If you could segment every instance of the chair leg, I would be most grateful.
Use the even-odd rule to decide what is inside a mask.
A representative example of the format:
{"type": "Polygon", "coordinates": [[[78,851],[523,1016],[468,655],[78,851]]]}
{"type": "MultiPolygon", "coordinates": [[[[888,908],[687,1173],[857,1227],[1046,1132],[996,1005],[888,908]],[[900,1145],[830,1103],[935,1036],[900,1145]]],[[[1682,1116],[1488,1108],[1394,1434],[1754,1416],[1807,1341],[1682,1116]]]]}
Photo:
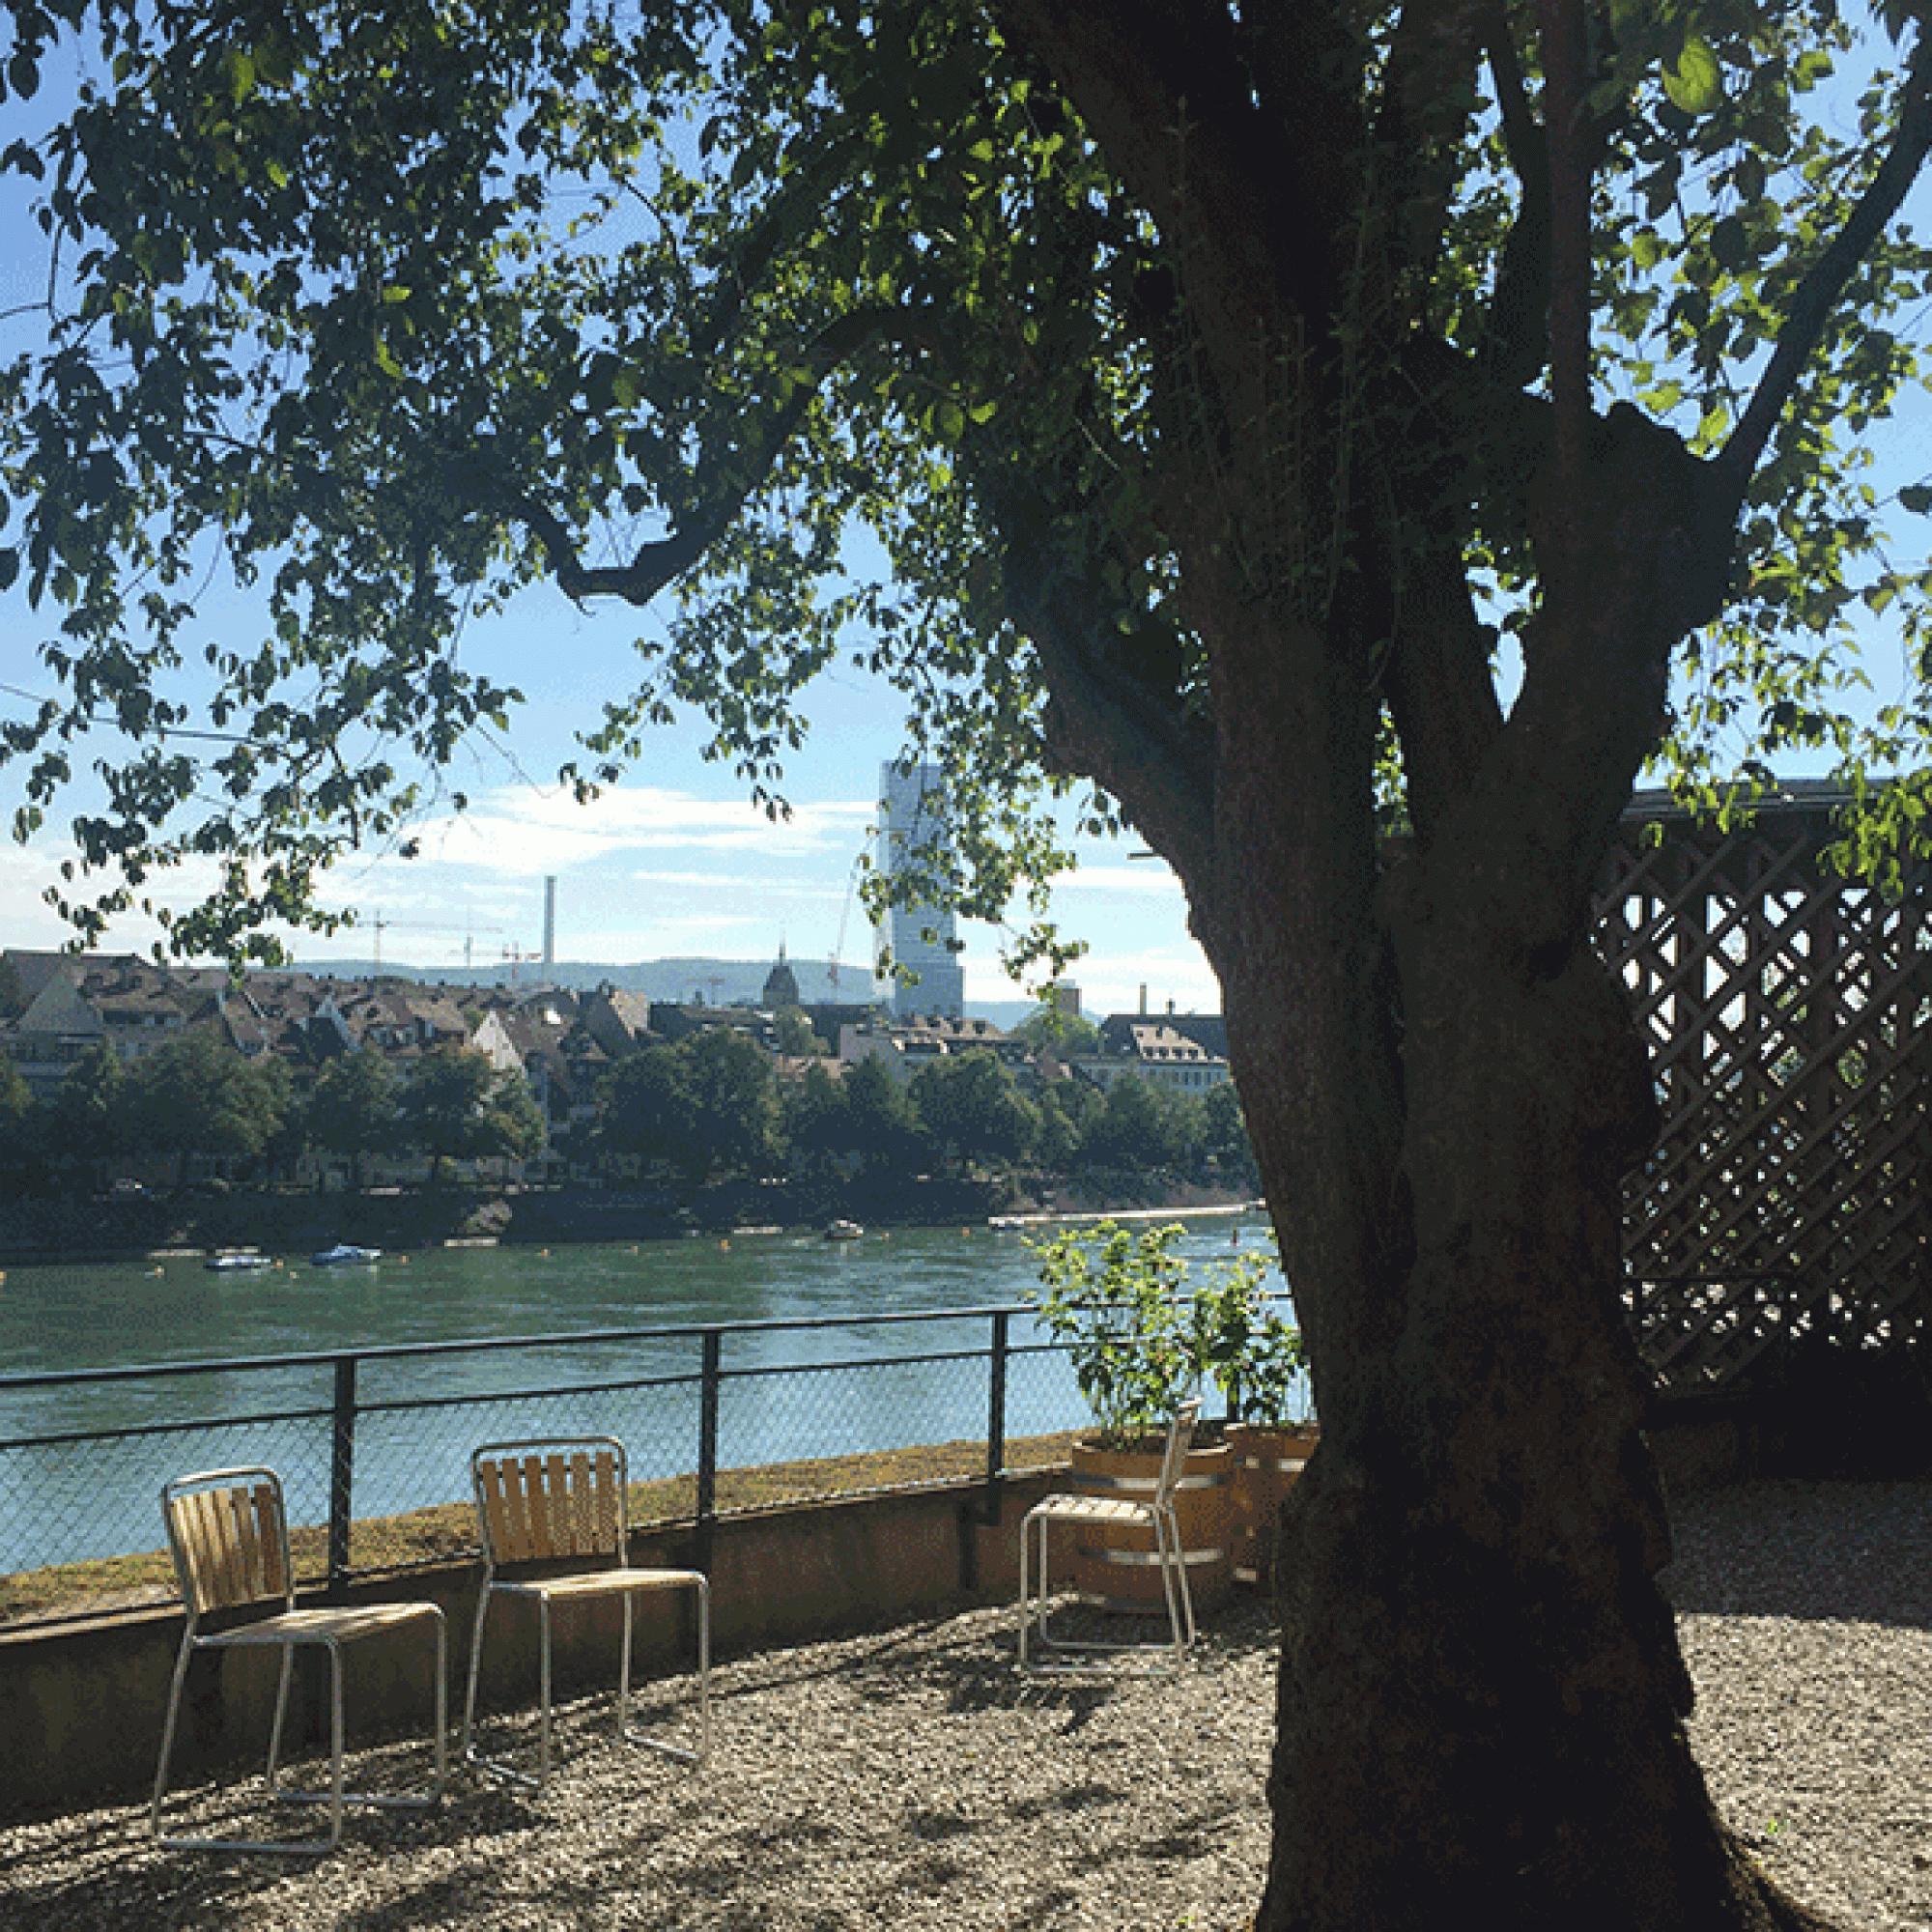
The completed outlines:
{"type": "MultiPolygon", "coordinates": [[[[416,1796],[348,1788],[346,1780],[345,1667],[342,1642],[330,1634],[306,1639],[327,1649],[329,1662],[329,1782],[326,1790],[279,1791],[275,1795],[289,1804],[326,1804],[329,1811],[328,1838],[260,1846],[239,1845],[224,1848],[324,1852],[334,1848],[343,1834],[347,1805],[383,1809],[428,1810],[440,1803],[448,1783],[447,1744],[447,1626],[440,1613],[435,1616],[433,1778],[427,1790],[416,1796]]],[[[283,1646],[285,1658],[294,1646],[283,1646]]]]}
{"type": "Polygon", "coordinates": [[[1198,1638],[1198,1631],[1189,1578],[1177,1518],[1170,1518],[1171,1535],[1176,1553],[1177,1575],[1184,1618],[1187,1644],[1190,1648],[1198,1638]]]}
{"type": "Polygon", "coordinates": [[[154,1836],[161,1840],[161,1815],[169,1767],[185,1676],[193,1650],[191,1636],[185,1634],[174,1672],[166,1713],[156,1781],[151,1807],[151,1824],[154,1836]]]}
{"type": "Polygon", "coordinates": [[[708,1764],[713,1744],[710,1684],[711,1643],[711,1603],[708,1577],[699,1572],[695,1586],[698,1600],[699,1633],[700,1763],[708,1764]]]}
{"type": "Polygon", "coordinates": [[[1019,1629],[1015,1667],[1021,1671],[1048,1667],[1043,1661],[1037,1664],[1029,1657],[1029,1634],[1034,1634],[1042,1653],[1057,1646],[1049,1632],[1051,1518],[1030,1514],[1021,1524],[1019,1629]]]}
{"type": "Polygon", "coordinates": [[[622,1687],[628,1683],[631,1625],[632,1593],[625,1592],[625,1674],[620,1680],[620,1735],[635,1746],[653,1750],[681,1763],[701,1766],[709,1762],[712,1745],[712,1726],[709,1677],[710,1669],[710,1594],[708,1577],[695,1571],[687,1578],[696,1598],[698,1669],[699,1745],[696,1750],[651,1736],[631,1734],[624,1714],[622,1687]]]}
{"type": "Polygon", "coordinates": [[[171,1849],[315,1856],[334,1850],[342,1840],[348,1804],[395,1809],[423,1810],[438,1804],[447,1784],[447,1643],[445,1624],[440,1612],[435,1615],[435,1776],[428,1792],[418,1796],[346,1789],[345,1673],[341,1641],[334,1635],[310,1636],[300,1640],[326,1647],[329,1660],[329,1779],[325,1790],[286,1790],[279,1785],[280,1752],[296,1642],[281,1642],[276,1708],[271,1728],[268,1781],[270,1795],[285,1804],[327,1804],[330,1816],[327,1837],[250,1840],[163,1835],[161,1821],[185,1680],[192,1654],[198,1646],[185,1638],[172,1683],[151,1811],[151,1823],[156,1842],[171,1849]]]}
{"type": "MultiPolygon", "coordinates": [[[[479,1602],[471,1651],[469,1680],[466,1698],[463,1753],[467,1762],[540,1794],[548,1785],[554,1757],[554,1639],[550,1597],[533,1590],[539,1625],[539,1729],[537,1773],[534,1776],[504,1760],[488,1756],[477,1747],[474,1735],[478,1671],[483,1640],[485,1605],[479,1602]]],[[[657,1738],[634,1733],[630,1724],[631,1681],[635,1664],[636,1634],[634,1590],[622,1591],[622,1644],[615,1725],[620,1739],[691,1765],[703,1765],[710,1757],[713,1737],[709,1680],[711,1636],[709,1583],[699,1573],[692,1573],[688,1579],[697,1593],[699,1745],[696,1750],[657,1738]]]]}
{"type": "Polygon", "coordinates": [[[468,1762],[475,1757],[473,1736],[481,1657],[486,1617],[494,1592],[486,1585],[479,1593],[476,1609],[473,1617],[468,1672],[464,1721],[461,1742],[461,1756],[468,1762]]]}
{"type": "Polygon", "coordinates": [[[343,1670],[340,1644],[332,1640],[326,1643],[330,1666],[330,1738],[331,1759],[329,1812],[330,1827],[327,1847],[332,1850],[341,1840],[344,1818],[344,1756],[343,1670]]]}
{"type": "Polygon", "coordinates": [[[1050,1634],[1052,1584],[1050,1555],[1054,1525],[1051,1517],[1042,1517],[1038,1526],[1038,1560],[1037,1583],[1037,1632],[1041,1652],[1065,1645],[1050,1634]]]}
{"type": "MultiPolygon", "coordinates": [[[[502,1594],[487,1586],[479,1597],[473,1623],[461,1746],[462,1760],[505,1780],[532,1790],[541,1789],[541,1780],[503,1758],[490,1756],[477,1746],[475,1735],[480,1674],[488,1612],[502,1594]]],[[[543,1723],[548,1726],[548,1651],[542,1651],[544,1696],[543,1723]]],[[[546,1606],[544,1599],[538,1598],[540,1619],[544,1617],[546,1606]]],[[[507,1613],[509,1600],[504,1600],[507,1613]]]]}
{"type": "MultiPolygon", "coordinates": [[[[1073,1653],[1157,1653],[1171,1647],[1154,1641],[1115,1642],[1097,1639],[1057,1640],[1050,1635],[1050,1516],[1030,1514],[1021,1524],[1019,1630],[1015,1668],[1025,1671],[1093,1672],[1106,1669],[1096,1662],[1072,1659],[1065,1662],[1050,1662],[1043,1654],[1052,1650],[1073,1653]],[[1041,1659],[1035,1662],[1029,1656],[1029,1634],[1037,1639],[1041,1659]]],[[[1179,1669],[1197,1633],[1178,1521],[1171,1514],[1150,1509],[1143,1520],[1152,1532],[1170,1628],[1172,1662],[1146,1667],[1179,1669]]]]}
{"type": "Polygon", "coordinates": [[[1019,1590],[1016,1668],[1023,1672],[1029,1667],[1028,1651],[1028,1636],[1030,1618],[1030,1554],[1031,1518],[1022,1520],[1019,1551],[1019,1590]]]}
{"type": "Polygon", "coordinates": [[[436,1628],[434,1701],[436,1729],[434,1760],[435,1768],[434,1799],[440,1800],[449,1782],[447,1704],[448,1700],[447,1658],[447,1630],[445,1621],[439,1618],[436,1628]]]}
{"type": "Polygon", "coordinates": [[[622,1629],[617,1715],[617,1724],[620,1735],[627,1733],[629,1698],[633,1647],[634,1616],[634,1595],[628,1589],[622,1596],[622,1629]]]}
{"type": "Polygon", "coordinates": [[[1180,1579],[1180,1592],[1186,1590],[1182,1553],[1164,1515],[1157,1512],[1154,1522],[1156,1547],[1170,1628],[1172,1645],[1178,1668],[1186,1647],[1182,1633],[1179,1596],[1177,1590],[1177,1575],[1180,1579]]]}
{"type": "Polygon", "coordinates": [[[272,1793],[276,1791],[280,1752],[293,1666],[294,1645],[285,1644],[280,1647],[280,1659],[277,1693],[272,1719],[266,1776],[267,1788],[272,1793]]]}
{"type": "Polygon", "coordinates": [[[540,1792],[546,1787],[550,1776],[552,1750],[552,1625],[549,1596],[538,1595],[540,1633],[540,1746],[537,1788],[540,1792]]]}

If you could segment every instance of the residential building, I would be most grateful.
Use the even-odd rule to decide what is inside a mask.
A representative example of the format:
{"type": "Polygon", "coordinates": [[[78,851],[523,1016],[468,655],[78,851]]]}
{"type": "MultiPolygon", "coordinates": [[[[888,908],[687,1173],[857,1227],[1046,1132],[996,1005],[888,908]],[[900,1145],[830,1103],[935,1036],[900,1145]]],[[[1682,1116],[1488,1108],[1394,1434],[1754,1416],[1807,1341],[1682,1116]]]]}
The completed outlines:
{"type": "Polygon", "coordinates": [[[1170,1091],[1199,1095],[1224,1083],[1232,1076],[1225,1054],[1212,1054],[1173,1020],[1113,1015],[1100,1029],[1105,1051],[1100,1054],[1072,1056],[1069,1064],[1103,1090],[1123,1077],[1134,1076],[1170,1091]]]}

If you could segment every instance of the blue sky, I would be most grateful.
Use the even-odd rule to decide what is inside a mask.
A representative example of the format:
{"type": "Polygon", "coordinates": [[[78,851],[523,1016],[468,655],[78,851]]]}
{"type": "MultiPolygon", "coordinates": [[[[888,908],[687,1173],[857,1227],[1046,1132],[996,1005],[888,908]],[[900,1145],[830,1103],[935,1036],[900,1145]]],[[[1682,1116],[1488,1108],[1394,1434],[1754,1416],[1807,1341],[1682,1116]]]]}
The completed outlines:
{"type": "MultiPolygon", "coordinates": [[[[434,810],[415,829],[421,853],[410,862],[384,851],[351,858],[335,875],[342,902],[356,908],[363,929],[298,945],[302,958],[368,957],[380,918],[382,959],[435,969],[541,950],[546,877],[556,878],[557,957],[609,962],[689,955],[770,958],[781,943],[795,959],[838,957],[855,972],[870,961],[870,929],[852,891],[855,860],[869,842],[880,765],[903,744],[895,695],[854,669],[833,670],[818,684],[810,741],[788,767],[789,818],[775,824],[750,803],[740,781],[698,756],[699,727],[658,731],[644,763],[588,806],[554,781],[557,767],[573,754],[573,729],[594,724],[601,696],[624,690],[641,619],[634,611],[581,610],[555,590],[538,589],[464,637],[465,661],[527,692],[508,742],[475,744],[449,777],[470,801],[465,813],[434,810]]],[[[1163,865],[1132,858],[1134,843],[1089,841],[1057,904],[1065,929],[1094,944],[1075,977],[1090,1009],[1124,1009],[1140,998],[1184,1011],[1216,1009],[1219,992],[1186,928],[1179,888],[1163,865]]],[[[66,853],[64,839],[48,836],[28,849],[0,844],[0,944],[52,947],[66,934],[41,897],[66,853]]],[[[33,646],[47,627],[17,590],[0,601],[0,685],[38,691],[33,646]]],[[[965,927],[968,1000],[1023,997],[997,966],[998,934],[965,927]]],[[[236,599],[214,596],[205,605],[208,635],[220,636],[248,621],[236,599]]],[[[116,936],[134,947],[154,934],[132,920],[116,936]]],[[[18,788],[0,771],[0,809],[11,812],[18,788]]],[[[20,702],[0,690],[0,716],[20,702]]]]}
{"type": "MultiPolygon", "coordinates": [[[[867,842],[880,764],[901,751],[901,715],[894,694],[852,668],[834,670],[818,685],[810,742],[788,766],[789,821],[775,826],[751,805],[730,771],[701,761],[699,725],[657,733],[645,761],[590,807],[579,807],[554,775],[574,753],[572,730],[594,724],[602,699],[630,688],[633,642],[651,616],[614,608],[581,610],[552,588],[529,592],[501,615],[473,623],[462,645],[468,663],[529,696],[507,747],[477,746],[450,777],[472,802],[467,814],[433,813],[417,830],[421,855],[410,863],[384,851],[354,858],[337,872],[338,898],[362,918],[362,929],[297,946],[304,959],[368,956],[380,919],[382,958],[431,969],[536,953],[542,943],[545,878],[557,879],[557,954],[568,960],[627,961],[684,955],[769,958],[781,944],[797,959],[839,957],[853,970],[869,960],[870,932],[851,892],[854,861],[867,842]]],[[[1092,948],[1074,973],[1090,1012],[1173,1005],[1180,1011],[1217,1009],[1219,990],[1186,929],[1184,901],[1171,873],[1129,842],[1087,843],[1055,903],[1064,930],[1092,948]]],[[[0,840],[0,945],[55,947],[69,934],[42,898],[68,848],[51,834],[26,849],[0,840]]],[[[0,598],[0,717],[18,714],[44,688],[37,649],[56,619],[31,611],[20,585],[0,598]]],[[[43,291],[41,237],[28,221],[20,183],[0,179],[0,312],[29,304],[43,291]]],[[[1021,997],[997,967],[997,934],[964,927],[968,1001],[1021,997]]],[[[238,592],[211,585],[189,643],[247,637],[256,613],[238,592]]],[[[1924,467],[1923,402],[1894,438],[1908,480],[1924,467]]],[[[21,347],[31,319],[0,320],[0,354],[21,347]]],[[[154,929],[130,919],[113,940],[131,949],[152,943],[154,929]]],[[[19,792],[14,773],[0,769],[0,813],[10,817],[19,792]]],[[[1932,193],[1921,182],[1906,211],[1924,227],[1932,193]]],[[[1920,546],[1924,524],[1899,517],[1900,534],[1920,546]]]]}
{"type": "MultiPolygon", "coordinates": [[[[699,757],[700,725],[658,732],[642,764],[588,807],[554,782],[557,767],[578,754],[572,732],[596,724],[602,700],[631,688],[637,637],[649,634],[650,615],[614,607],[582,609],[550,587],[528,592],[499,616],[472,623],[461,645],[468,664],[527,694],[508,745],[477,744],[448,777],[471,801],[467,813],[434,812],[415,829],[421,855],[410,862],[383,850],[354,857],[336,872],[338,901],[355,909],[362,925],[329,940],[292,940],[303,959],[368,957],[379,940],[383,961],[434,969],[541,952],[546,877],[556,877],[557,957],[609,963],[695,954],[737,958],[839,958],[851,970],[870,964],[871,931],[852,892],[854,866],[875,819],[879,767],[903,750],[902,710],[891,690],[849,667],[827,673],[817,688],[810,744],[787,764],[788,821],[775,825],[750,803],[741,781],[699,757]]],[[[1065,930],[1094,946],[1076,976],[1089,1009],[1123,1009],[1140,1000],[1184,1011],[1218,1009],[1220,993],[1187,929],[1180,889],[1162,863],[1132,858],[1137,842],[1088,843],[1056,906],[1065,930]]],[[[38,327],[31,306],[44,296],[44,247],[19,179],[0,176],[0,355],[31,346],[38,327]]],[[[53,948],[71,935],[43,899],[71,846],[53,832],[24,849],[0,839],[0,945],[53,948]]],[[[0,598],[0,717],[22,715],[47,688],[37,659],[58,612],[32,611],[19,584],[0,598]]],[[[219,581],[208,586],[186,646],[250,637],[259,610],[219,581]]],[[[998,967],[999,934],[963,926],[968,1001],[1023,998],[998,967]]],[[[53,73],[39,100],[0,107],[0,145],[49,121],[71,83],[53,73]]],[[[157,935],[151,924],[129,917],[108,943],[144,950],[157,935]]],[[[20,796],[16,773],[0,767],[0,813],[9,821],[20,796]]]]}

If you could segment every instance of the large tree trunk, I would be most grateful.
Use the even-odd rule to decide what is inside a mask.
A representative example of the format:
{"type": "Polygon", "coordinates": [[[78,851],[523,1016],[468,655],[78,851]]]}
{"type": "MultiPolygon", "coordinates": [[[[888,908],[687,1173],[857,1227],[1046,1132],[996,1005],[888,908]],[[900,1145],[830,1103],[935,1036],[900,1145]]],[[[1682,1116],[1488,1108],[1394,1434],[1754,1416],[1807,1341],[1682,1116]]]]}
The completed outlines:
{"type": "MultiPolygon", "coordinates": [[[[1682,1728],[1692,1694],[1658,1577],[1670,1553],[1664,1501],[1640,1430],[1647,1387],[1619,1306],[1619,1178],[1647,1143],[1653,1105],[1643,1052],[1621,993],[1577,934],[1567,952],[1525,954],[1499,910],[1492,853],[1465,846],[1398,863],[1380,892],[1401,1021],[1399,1146],[1379,1173],[1307,1114],[1310,1095],[1282,1048],[1279,955],[1260,974],[1225,959],[1231,1039],[1297,1300],[1311,1333],[1323,1438],[1286,1521],[1279,1581],[1283,1631],[1271,1872],[1257,1925],[1267,1932],[1392,1932],[1392,1928],[1746,1928],[1816,1923],[1774,1894],[1717,1818],[1682,1728]]],[[[1318,973],[1298,983],[1295,1027],[1346,1036],[1347,1021],[1310,1025],[1318,973]]],[[[1369,980],[1330,981],[1336,1001],[1362,1009],[1369,980]]],[[[1301,946],[1319,959],[1343,950],[1303,922],[1301,946]]]]}

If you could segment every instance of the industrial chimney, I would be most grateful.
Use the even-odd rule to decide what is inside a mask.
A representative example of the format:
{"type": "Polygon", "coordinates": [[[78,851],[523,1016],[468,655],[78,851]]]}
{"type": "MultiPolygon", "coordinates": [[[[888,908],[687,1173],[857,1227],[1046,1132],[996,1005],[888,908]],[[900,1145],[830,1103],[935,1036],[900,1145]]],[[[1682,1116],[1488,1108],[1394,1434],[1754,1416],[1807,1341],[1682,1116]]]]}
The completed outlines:
{"type": "Polygon", "coordinates": [[[542,961],[544,978],[547,983],[554,979],[555,901],[556,879],[553,874],[545,879],[545,904],[542,961]]]}

